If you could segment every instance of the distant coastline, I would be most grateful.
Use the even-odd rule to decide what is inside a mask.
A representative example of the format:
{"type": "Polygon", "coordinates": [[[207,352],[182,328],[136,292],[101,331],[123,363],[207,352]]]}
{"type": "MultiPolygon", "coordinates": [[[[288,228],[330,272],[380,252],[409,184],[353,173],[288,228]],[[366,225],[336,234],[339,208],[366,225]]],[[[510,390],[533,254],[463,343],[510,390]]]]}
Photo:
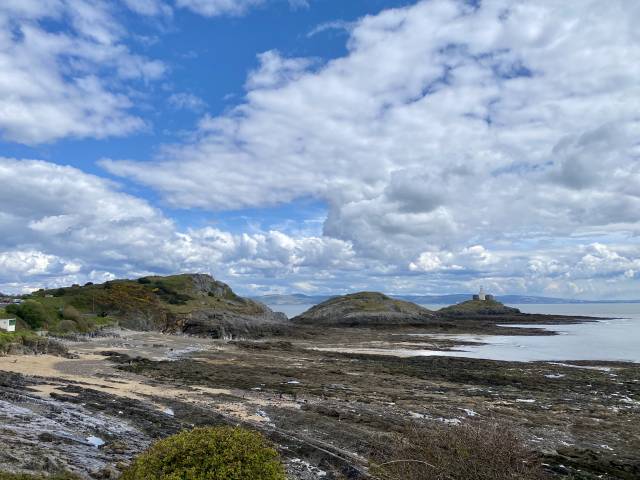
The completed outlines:
{"type": "MultiPolygon", "coordinates": [[[[609,304],[632,303],[640,303],[640,299],[630,300],[586,300],[524,295],[497,295],[496,299],[505,304],[609,304]]],[[[270,305],[304,305],[321,303],[333,297],[335,295],[317,295],[295,294],[286,295],[272,294],[273,295],[254,296],[248,298],[270,305]]],[[[391,297],[402,300],[409,301],[419,304],[434,304],[449,305],[459,303],[470,298],[472,294],[429,295],[390,295],[391,297]]]]}

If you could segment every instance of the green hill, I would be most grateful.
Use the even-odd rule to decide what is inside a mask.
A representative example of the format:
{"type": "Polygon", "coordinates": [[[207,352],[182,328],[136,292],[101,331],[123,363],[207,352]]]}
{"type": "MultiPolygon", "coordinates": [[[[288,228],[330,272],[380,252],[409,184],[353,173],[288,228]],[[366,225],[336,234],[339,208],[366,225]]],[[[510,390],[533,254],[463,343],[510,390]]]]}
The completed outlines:
{"type": "Polygon", "coordinates": [[[283,321],[283,316],[276,314],[262,304],[236,295],[229,286],[203,274],[180,274],[182,275],[142,277],[136,280],[114,280],[99,284],[74,285],[70,287],[45,290],[40,290],[29,296],[29,300],[37,302],[44,308],[46,318],[44,323],[52,331],[67,329],[73,331],[73,326],[70,322],[75,322],[80,330],[83,324],[87,323],[91,326],[114,322],[128,328],[147,330],[157,330],[223,336],[229,333],[233,335],[236,324],[241,323],[245,327],[252,323],[283,321]],[[65,313],[69,310],[76,311],[70,316],[65,313]]]}
{"type": "Polygon", "coordinates": [[[439,310],[438,314],[445,316],[455,316],[453,317],[470,316],[502,315],[511,314],[517,314],[522,313],[518,309],[506,306],[500,302],[493,300],[468,300],[439,310]]]}
{"type": "Polygon", "coordinates": [[[299,324],[347,326],[380,326],[403,325],[417,325],[429,322],[434,318],[434,313],[411,302],[394,299],[378,292],[361,292],[342,296],[334,297],[313,307],[291,320],[299,324]]]}

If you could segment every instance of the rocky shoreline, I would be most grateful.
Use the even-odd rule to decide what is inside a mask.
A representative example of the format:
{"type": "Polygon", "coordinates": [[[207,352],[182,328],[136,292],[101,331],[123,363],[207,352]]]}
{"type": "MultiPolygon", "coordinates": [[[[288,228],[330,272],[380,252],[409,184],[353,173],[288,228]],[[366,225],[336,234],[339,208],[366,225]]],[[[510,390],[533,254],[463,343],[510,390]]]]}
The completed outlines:
{"type": "MultiPolygon", "coordinates": [[[[406,330],[308,328],[284,340],[248,340],[228,342],[195,337],[124,331],[116,335],[66,343],[76,359],[45,356],[0,358],[0,440],[7,445],[0,457],[3,470],[39,472],[66,468],[86,478],[116,478],[121,468],[152,441],[191,426],[225,423],[241,424],[262,430],[280,447],[292,480],[367,478],[368,461],[389,435],[410,424],[435,422],[454,424],[483,421],[500,422],[516,430],[546,463],[549,477],[588,479],[631,479],[640,476],[640,441],[640,364],[599,362],[500,362],[449,357],[400,357],[317,350],[323,345],[369,344],[403,340],[406,330]]],[[[416,343],[443,349],[452,348],[451,341],[423,339],[416,343]]]]}

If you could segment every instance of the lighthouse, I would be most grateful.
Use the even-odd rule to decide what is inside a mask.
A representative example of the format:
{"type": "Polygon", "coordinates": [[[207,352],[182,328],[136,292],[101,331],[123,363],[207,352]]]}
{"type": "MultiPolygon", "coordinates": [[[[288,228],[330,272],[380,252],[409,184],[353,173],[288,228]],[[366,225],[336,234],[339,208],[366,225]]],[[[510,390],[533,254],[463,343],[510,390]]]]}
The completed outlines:
{"type": "Polygon", "coordinates": [[[494,296],[486,293],[483,287],[481,286],[478,294],[474,294],[472,298],[475,301],[494,301],[494,296]]]}

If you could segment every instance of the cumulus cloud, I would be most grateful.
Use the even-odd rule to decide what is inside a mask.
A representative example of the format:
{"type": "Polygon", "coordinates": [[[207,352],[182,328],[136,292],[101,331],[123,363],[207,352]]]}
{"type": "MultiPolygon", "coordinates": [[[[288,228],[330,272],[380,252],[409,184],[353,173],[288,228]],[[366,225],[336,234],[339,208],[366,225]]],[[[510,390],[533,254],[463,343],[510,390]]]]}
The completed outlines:
{"type": "MultiPolygon", "coordinates": [[[[0,285],[28,285],[189,270],[207,271],[262,291],[371,289],[417,293],[472,290],[481,284],[496,292],[524,292],[592,296],[634,296],[640,267],[640,194],[639,106],[640,43],[636,27],[640,6],[623,1],[513,2],[498,0],[472,5],[463,1],[433,0],[322,28],[346,28],[347,55],[324,63],[316,58],[289,58],[276,51],[261,52],[245,83],[246,95],[239,106],[218,116],[203,116],[187,142],[161,146],[157,157],[143,161],[104,160],[107,171],[155,189],[171,207],[221,211],[291,204],[311,197],[327,207],[321,235],[273,228],[243,234],[212,227],[181,229],[148,202],[122,192],[116,184],[73,168],[37,161],[0,159],[0,239],[0,285]]],[[[4,138],[33,144],[65,137],[121,135],[145,126],[133,113],[125,86],[162,77],[165,66],[134,53],[122,42],[125,34],[112,16],[109,4],[71,0],[51,0],[46,4],[27,0],[0,5],[0,61],[3,66],[0,93],[7,100],[0,109],[0,130],[4,138]],[[47,26],[68,19],[71,28],[56,32],[47,26]],[[105,79],[115,79],[114,88],[106,88],[105,79]]],[[[178,0],[172,5],[207,16],[241,15],[266,1],[178,0]]],[[[124,0],[129,9],[143,15],[163,15],[170,4],[159,0],[124,0]]],[[[168,99],[175,108],[203,108],[197,97],[179,92],[168,99]]]]}
{"type": "Polygon", "coordinates": [[[131,112],[133,105],[122,83],[134,81],[150,82],[162,76],[166,67],[162,62],[150,59],[132,52],[123,40],[126,32],[115,19],[110,2],[89,2],[85,0],[50,0],[45,2],[30,0],[18,1],[3,2],[0,6],[0,64],[3,72],[0,81],[0,135],[3,139],[29,144],[37,144],[67,137],[104,137],[127,134],[145,127],[145,121],[131,112]]]}
{"type": "Polygon", "coordinates": [[[160,211],[141,199],[121,192],[116,184],[102,178],[84,173],[77,169],[41,161],[0,158],[0,231],[0,290],[19,284],[31,286],[54,285],[140,275],[150,272],[207,271],[226,278],[235,277],[251,278],[291,274],[320,275],[330,269],[341,270],[357,267],[353,251],[349,242],[318,236],[291,236],[279,231],[256,232],[252,234],[235,234],[211,227],[181,231],[160,211]]]}
{"type": "Polygon", "coordinates": [[[258,59],[260,63],[260,67],[251,72],[246,83],[246,87],[250,90],[267,88],[272,89],[276,87],[284,85],[300,78],[307,71],[305,70],[315,63],[312,59],[300,58],[283,58],[278,51],[268,51],[258,55],[258,59]]]}
{"type": "Polygon", "coordinates": [[[473,271],[495,276],[516,288],[526,288],[516,279],[546,271],[571,269],[561,261],[553,265],[556,244],[573,244],[577,235],[592,243],[607,242],[610,234],[621,240],[621,247],[633,244],[640,229],[640,152],[638,145],[640,43],[636,27],[640,6],[623,2],[484,2],[477,5],[450,0],[433,0],[368,16],[349,25],[346,56],[322,64],[269,51],[259,56],[259,67],[248,76],[245,101],[231,112],[202,119],[192,142],[164,146],[150,171],[148,162],[107,160],[103,165],[113,174],[125,176],[158,190],[171,205],[219,210],[284,204],[312,196],[328,205],[324,235],[352,244],[358,256],[400,272],[473,271]]]}

